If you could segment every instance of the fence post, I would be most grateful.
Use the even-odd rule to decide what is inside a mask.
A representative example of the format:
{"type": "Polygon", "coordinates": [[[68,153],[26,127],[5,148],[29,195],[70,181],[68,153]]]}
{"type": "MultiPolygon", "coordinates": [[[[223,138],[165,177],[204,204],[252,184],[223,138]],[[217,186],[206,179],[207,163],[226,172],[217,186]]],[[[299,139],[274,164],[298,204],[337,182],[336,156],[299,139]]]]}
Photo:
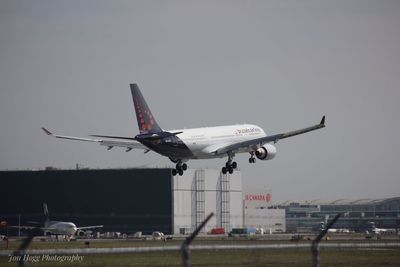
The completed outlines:
{"type": "Polygon", "coordinates": [[[313,260],[312,265],[314,267],[319,267],[319,250],[320,252],[319,244],[322,239],[326,234],[328,231],[338,219],[340,217],[340,213],[338,213],[333,219],[333,220],[328,223],[325,229],[324,228],[321,232],[312,243],[311,248],[313,260]]]}
{"type": "Polygon", "coordinates": [[[207,217],[195,230],[190,236],[186,238],[184,242],[182,244],[181,249],[183,264],[184,267],[189,267],[190,249],[189,247],[192,241],[193,241],[200,231],[211,218],[214,214],[215,213],[210,213],[207,217]]]}
{"type": "Polygon", "coordinates": [[[35,227],[35,228],[30,230],[29,233],[29,234],[22,242],[18,249],[18,250],[13,253],[14,256],[19,256],[18,266],[21,267],[27,266],[27,261],[25,258],[25,252],[34,238],[34,237],[38,235],[38,231],[40,231],[40,227],[35,227]]]}

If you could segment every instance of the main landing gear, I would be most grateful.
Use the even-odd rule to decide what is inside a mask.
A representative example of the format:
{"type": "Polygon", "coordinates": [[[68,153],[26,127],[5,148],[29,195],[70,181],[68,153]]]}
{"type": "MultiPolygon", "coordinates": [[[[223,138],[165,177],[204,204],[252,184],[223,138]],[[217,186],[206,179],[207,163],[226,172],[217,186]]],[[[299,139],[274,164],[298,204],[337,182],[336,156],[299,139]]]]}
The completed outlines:
{"type": "Polygon", "coordinates": [[[222,173],[225,174],[229,172],[229,174],[232,174],[235,168],[236,170],[237,166],[237,163],[234,161],[229,160],[230,161],[226,162],[226,164],[222,169],[222,173]]]}
{"type": "Polygon", "coordinates": [[[232,174],[235,168],[236,170],[237,166],[237,163],[234,161],[233,160],[234,154],[232,153],[228,153],[228,160],[225,165],[222,169],[222,174],[225,174],[229,172],[229,174],[232,174]]]}
{"type": "Polygon", "coordinates": [[[177,165],[176,163],[176,168],[172,170],[172,175],[175,176],[178,174],[181,176],[183,175],[184,171],[188,170],[187,169],[187,164],[185,163],[180,162],[182,161],[178,161],[177,165]]]}

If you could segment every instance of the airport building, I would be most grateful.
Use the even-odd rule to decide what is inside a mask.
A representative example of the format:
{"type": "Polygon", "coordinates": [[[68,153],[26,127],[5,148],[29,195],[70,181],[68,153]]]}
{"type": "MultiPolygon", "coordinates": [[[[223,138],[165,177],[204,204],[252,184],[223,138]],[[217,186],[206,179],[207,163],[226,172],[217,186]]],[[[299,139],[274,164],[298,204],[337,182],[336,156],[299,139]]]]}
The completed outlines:
{"type": "Polygon", "coordinates": [[[282,233],[286,231],[285,209],[270,208],[271,198],[271,193],[263,191],[248,191],[243,194],[243,207],[244,211],[243,224],[245,227],[258,229],[258,231],[268,234],[277,233],[282,233]]]}
{"type": "Polygon", "coordinates": [[[286,209],[286,224],[287,232],[307,232],[318,231],[321,224],[325,224],[337,214],[340,212],[341,216],[334,226],[334,228],[341,229],[345,229],[357,232],[365,232],[369,228],[372,222],[378,228],[393,229],[397,230],[400,229],[400,197],[379,199],[360,199],[356,200],[342,199],[331,201],[324,201],[318,200],[302,202],[287,202],[277,203],[273,206],[286,209]]]}
{"type": "Polygon", "coordinates": [[[185,172],[183,176],[176,176],[172,177],[173,181],[173,234],[186,234],[192,232],[212,211],[214,215],[204,228],[203,233],[209,232],[214,228],[224,228],[226,233],[233,228],[237,228],[242,227],[243,214],[242,201],[242,179],[240,171],[236,171],[232,174],[227,174],[223,175],[220,171],[214,170],[189,170],[185,172]]]}
{"type": "MultiPolygon", "coordinates": [[[[205,169],[189,169],[181,176],[173,176],[169,168],[152,169],[49,170],[41,171],[0,171],[1,192],[0,197],[0,221],[7,221],[9,225],[28,225],[29,220],[39,222],[44,220],[42,204],[47,202],[51,219],[74,222],[77,226],[104,225],[102,232],[117,232],[131,234],[138,232],[149,234],[155,231],[160,231],[166,234],[189,234],[213,211],[214,216],[202,232],[209,232],[214,228],[224,228],[226,233],[235,228],[262,228],[265,233],[290,232],[288,233],[318,231],[322,223],[324,224],[338,213],[342,215],[334,227],[365,233],[372,221],[377,228],[400,229],[400,197],[383,199],[371,199],[323,201],[319,200],[300,202],[289,201],[271,204],[271,194],[267,191],[252,191],[242,192],[242,175],[240,171],[236,171],[232,174],[223,175],[219,170],[205,169]]],[[[16,234],[16,230],[9,228],[9,235],[16,234]]],[[[6,230],[2,226],[0,234],[5,234],[6,230]]]]}
{"type": "Polygon", "coordinates": [[[47,202],[51,219],[56,220],[74,222],[77,226],[98,225],[104,225],[103,232],[118,232],[130,234],[137,232],[148,234],[154,231],[159,231],[169,234],[189,233],[206,218],[211,211],[215,214],[203,232],[207,232],[216,227],[224,227],[226,232],[233,228],[242,227],[243,219],[242,192],[242,179],[240,171],[236,171],[232,174],[223,175],[217,170],[187,170],[183,176],[173,176],[170,169],[103,169],[101,170],[57,170],[35,171],[0,171],[0,180],[2,191],[0,195],[0,221],[7,221],[9,225],[28,225],[29,221],[43,222],[43,211],[42,204],[47,202]]]}

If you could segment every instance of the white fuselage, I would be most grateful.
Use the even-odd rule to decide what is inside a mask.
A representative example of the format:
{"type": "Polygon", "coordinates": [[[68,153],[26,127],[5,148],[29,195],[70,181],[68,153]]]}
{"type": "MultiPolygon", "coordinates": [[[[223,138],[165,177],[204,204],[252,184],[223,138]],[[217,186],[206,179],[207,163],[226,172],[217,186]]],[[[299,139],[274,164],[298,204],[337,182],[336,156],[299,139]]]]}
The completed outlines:
{"type": "Polygon", "coordinates": [[[46,232],[57,235],[64,235],[71,236],[75,234],[77,230],[77,228],[75,224],[71,222],[53,221],[49,221],[45,223],[45,232],[46,232]]]}
{"type": "MultiPolygon", "coordinates": [[[[175,130],[170,132],[183,132],[178,135],[193,154],[195,159],[204,159],[222,157],[227,155],[220,155],[212,153],[217,148],[224,145],[228,145],[244,141],[246,141],[258,138],[265,137],[266,135],[263,129],[258,126],[249,124],[243,124],[239,125],[221,126],[213,127],[209,127],[175,130]]],[[[249,152],[249,149],[244,148],[237,153],[249,152]]]]}

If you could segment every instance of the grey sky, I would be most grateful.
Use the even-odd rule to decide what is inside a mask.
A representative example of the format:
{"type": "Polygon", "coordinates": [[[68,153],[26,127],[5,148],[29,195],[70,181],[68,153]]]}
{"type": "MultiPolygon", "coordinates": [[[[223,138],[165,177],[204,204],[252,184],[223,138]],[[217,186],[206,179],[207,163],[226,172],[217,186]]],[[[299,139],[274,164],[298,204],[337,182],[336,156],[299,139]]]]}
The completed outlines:
{"type": "MultiPolygon", "coordinates": [[[[327,128],[277,143],[278,155],[274,160],[249,165],[245,154],[235,157],[243,173],[244,187],[250,189],[269,188],[274,199],[297,199],[372,198],[396,196],[400,195],[400,130],[398,117],[400,113],[400,1],[11,1],[0,0],[0,169],[25,169],[49,166],[72,168],[77,162],[93,168],[148,166],[173,166],[168,160],[154,153],[144,154],[140,151],[125,152],[116,148],[110,151],[94,144],[55,140],[44,135],[39,128],[44,125],[57,133],[81,136],[92,134],[133,135],[138,132],[128,83],[137,82],[160,125],[166,129],[244,123],[258,124],[269,134],[296,129],[316,123],[326,114],[327,128]]],[[[220,168],[226,160],[189,161],[190,167],[220,168]]]]}

